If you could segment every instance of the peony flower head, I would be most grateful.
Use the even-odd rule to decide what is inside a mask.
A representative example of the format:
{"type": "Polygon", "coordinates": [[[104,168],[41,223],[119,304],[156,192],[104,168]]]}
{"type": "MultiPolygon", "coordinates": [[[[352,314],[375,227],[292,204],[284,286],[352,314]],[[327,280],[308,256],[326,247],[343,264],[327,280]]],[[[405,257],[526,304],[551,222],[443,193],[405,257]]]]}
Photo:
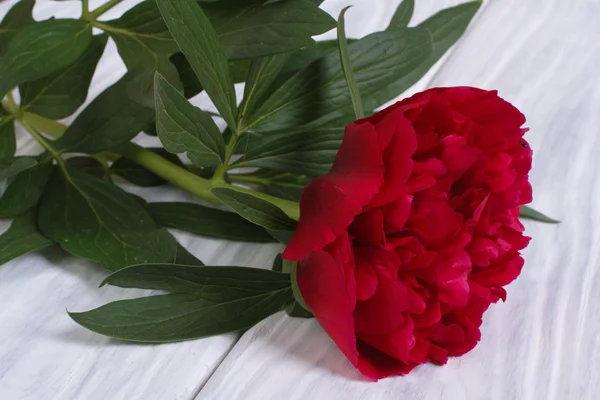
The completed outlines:
{"type": "Polygon", "coordinates": [[[490,304],[506,298],[505,286],[517,277],[524,263],[519,252],[529,243],[519,219],[519,206],[531,202],[532,190],[528,181],[532,152],[523,137],[525,118],[514,106],[497,96],[496,92],[467,87],[429,89],[348,126],[339,152],[329,173],[313,181],[305,188],[300,201],[301,215],[296,231],[283,256],[290,260],[298,260],[297,279],[302,296],[319,322],[352,364],[371,379],[407,373],[417,365],[428,362],[445,364],[449,356],[459,356],[472,349],[479,340],[482,316],[490,304]]]}

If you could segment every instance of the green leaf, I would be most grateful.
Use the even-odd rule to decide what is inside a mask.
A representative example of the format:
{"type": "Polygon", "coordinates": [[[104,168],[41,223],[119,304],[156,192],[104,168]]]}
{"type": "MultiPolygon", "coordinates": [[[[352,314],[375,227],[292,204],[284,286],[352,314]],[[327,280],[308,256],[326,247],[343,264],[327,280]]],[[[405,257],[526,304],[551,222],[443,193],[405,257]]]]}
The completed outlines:
{"type": "Polygon", "coordinates": [[[0,160],[13,157],[15,153],[16,149],[16,141],[14,125],[14,116],[4,114],[4,110],[0,108],[0,160]]]}
{"type": "Polygon", "coordinates": [[[99,262],[107,269],[114,270],[133,264],[156,262],[173,262],[176,256],[176,240],[164,229],[160,229],[149,214],[137,200],[119,188],[106,181],[74,169],[68,169],[68,177],[56,171],[51,178],[40,204],[38,223],[43,235],[61,244],[64,249],[73,255],[99,262]]]}
{"type": "Polygon", "coordinates": [[[289,275],[266,270],[241,267],[203,267],[156,264],[134,266],[125,269],[108,277],[104,282],[117,286],[147,288],[174,292],[170,294],[114,302],[84,313],[70,313],[71,317],[78,323],[91,330],[101,334],[129,341],[159,343],[194,339],[247,329],[276,312],[292,298],[289,275]]]}
{"type": "MultiPolygon", "coordinates": [[[[481,6],[481,1],[473,1],[443,10],[421,23],[419,27],[427,29],[431,33],[433,44],[433,49],[426,61],[422,63],[419,69],[406,76],[407,80],[416,82],[439,60],[462,35],[481,6]]],[[[380,102],[382,104],[390,99],[380,102]]]]}
{"type": "Polygon", "coordinates": [[[35,0],[21,0],[12,7],[5,16],[0,24],[0,57],[4,54],[7,49],[10,42],[16,33],[25,26],[35,22],[32,16],[32,11],[35,4],[35,0]]]}
{"type": "Polygon", "coordinates": [[[202,7],[213,26],[218,36],[225,53],[230,60],[257,58],[280,53],[284,53],[311,44],[312,37],[333,29],[336,25],[335,20],[325,12],[309,1],[303,0],[282,1],[269,4],[265,4],[265,0],[226,0],[210,5],[203,5],[202,7]]]}
{"type": "Polygon", "coordinates": [[[326,174],[329,170],[340,146],[344,133],[344,128],[333,128],[331,129],[321,129],[308,132],[301,132],[292,134],[280,133],[271,133],[249,134],[248,139],[248,148],[244,156],[234,163],[233,167],[261,167],[313,177],[317,177],[326,174]]]}
{"type": "Polygon", "coordinates": [[[61,138],[55,142],[55,148],[65,151],[88,153],[93,153],[107,150],[128,142],[149,124],[154,119],[155,111],[129,99],[127,95],[127,87],[130,81],[131,76],[125,75],[122,79],[104,91],[87,106],[69,127],[61,138]]]}
{"type": "Polygon", "coordinates": [[[176,67],[178,71],[180,80],[181,80],[183,87],[183,93],[186,98],[191,98],[203,91],[202,86],[191,66],[185,57],[182,53],[177,53],[172,56],[170,60],[176,67]]]}
{"type": "Polygon", "coordinates": [[[295,318],[303,318],[307,319],[314,318],[314,315],[309,311],[302,307],[298,302],[294,301],[286,306],[285,310],[288,316],[295,318]]]}
{"type": "Polygon", "coordinates": [[[213,120],[207,113],[189,103],[184,96],[166,81],[161,75],[157,74],[155,79],[156,123],[159,138],[167,151],[174,153],[181,153],[186,152],[190,160],[196,165],[206,167],[220,164],[225,158],[225,146],[223,137],[213,120]]]}
{"type": "Polygon", "coordinates": [[[224,203],[230,206],[233,210],[246,219],[255,224],[270,230],[280,231],[295,230],[296,222],[290,218],[277,206],[252,194],[247,193],[236,189],[224,188],[215,188],[210,191],[224,203]]]}
{"type": "Polygon", "coordinates": [[[187,266],[172,264],[157,263],[155,264],[143,264],[131,266],[112,273],[101,283],[101,287],[107,284],[123,288],[133,288],[157,290],[179,293],[197,294],[205,292],[206,287],[214,286],[230,287],[232,294],[237,289],[265,292],[291,288],[290,275],[286,273],[278,273],[267,269],[233,266],[209,266],[200,269],[187,266]]]}
{"type": "Polygon", "coordinates": [[[154,90],[153,85],[155,72],[158,72],[179,89],[183,88],[176,68],[171,62],[169,58],[179,50],[162,18],[157,6],[161,1],[144,1],[131,9],[118,19],[104,23],[100,25],[114,40],[131,77],[132,77],[127,87],[127,92],[130,98],[148,107],[153,107],[154,90]]]}
{"type": "MultiPolygon", "coordinates": [[[[299,71],[304,69],[319,59],[324,57],[329,54],[337,53],[338,49],[337,39],[317,42],[313,41],[311,44],[290,53],[286,64],[274,85],[278,87],[285,83],[290,78],[299,71]]],[[[354,42],[350,38],[349,43],[354,42]]]]}
{"type": "Polygon", "coordinates": [[[273,262],[273,264],[271,270],[277,272],[282,272],[283,262],[282,256],[281,254],[277,254],[273,262]]]}
{"type": "Polygon", "coordinates": [[[556,224],[561,222],[549,217],[542,213],[528,206],[521,206],[520,211],[520,218],[529,219],[541,222],[550,223],[556,224]]]}
{"type": "Polygon", "coordinates": [[[268,230],[269,234],[279,242],[286,245],[290,242],[294,234],[294,231],[288,230],[268,230]]]}
{"type": "MultiPolygon", "coordinates": [[[[118,175],[133,184],[144,187],[150,187],[159,186],[167,183],[167,181],[138,164],[125,157],[121,157],[111,165],[110,169],[111,173],[118,175]]],[[[160,156],[179,166],[184,167],[184,165],[178,157],[162,148],[149,148],[147,149],[160,156]]]]}
{"type": "Polygon", "coordinates": [[[15,218],[7,231],[0,235],[0,266],[29,252],[41,249],[51,245],[53,243],[39,233],[35,223],[35,212],[31,211],[15,218]]]}
{"type": "Polygon", "coordinates": [[[192,67],[203,87],[230,128],[235,132],[237,124],[237,111],[235,91],[232,80],[229,74],[227,59],[219,43],[217,35],[208,19],[198,4],[193,0],[162,0],[157,3],[161,13],[169,30],[192,67]]]}
{"type": "Polygon", "coordinates": [[[197,258],[193,255],[184,247],[178,243],[177,246],[177,255],[175,260],[175,264],[193,266],[204,266],[204,263],[197,258]]]}
{"type": "MultiPolygon", "coordinates": [[[[293,201],[299,201],[302,192],[304,188],[309,182],[310,180],[305,177],[286,173],[284,174],[274,173],[273,176],[264,187],[264,191],[269,194],[277,197],[293,201]]],[[[270,173],[270,170],[265,172],[270,173]]]]}
{"type": "Polygon", "coordinates": [[[21,110],[31,112],[52,119],[61,119],[70,116],[83,104],[87,96],[90,83],[98,62],[104,50],[107,39],[106,35],[94,36],[90,45],[73,64],[55,73],[35,81],[25,83],[20,87],[21,97],[21,110]]]}
{"type": "MultiPolygon", "coordinates": [[[[461,35],[480,6],[480,2],[471,2],[442,11],[420,25],[419,29],[395,29],[370,35],[349,45],[349,52],[366,109],[373,109],[396,97],[403,91],[419,80],[461,35]],[[420,57],[420,62],[409,68],[405,61],[399,60],[392,65],[391,60],[402,55],[402,43],[409,44],[407,51],[420,57]],[[412,51],[424,40],[423,29],[431,31],[431,49],[412,51]]],[[[340,86],[339,78],[329,83],[332,70],[338,71],[338,78],[342,77],[336,50],[330,42],[321,42],[296,52],[290,58],[290,70],[283,69],[282,75],[289,74],[295,64],[304,65],[308,62],[316,61],[284,83],[277,78],[273,86],[278,89],[258,112],[258,121],[250,121],[246,124],[264,131],[295,128],[309,120],[317,120],[308,127],[331,125],[332,121],[339,120],[343,122],[342,126],[352,121],[350,96],[340,101],[339,97],[331,97],[340,86]]]]}
{"type": "Polygon", "coordinates": [[[261,104],[260,102],[268,91],[270,86],[274,81],[285,65],[290,54],[281,54],[272,56],[254,59],[252,61],[246,82],[243,101],[240,108],[241,118],[249,118],[255,110],[261,104]]]}
{"type": "Polygon", "coordinates": [[[81,20],[60,19],[43,21],[28,25],[16,33],[9,44],[5,53],[0,59],[0,98],[4,97],[11,89],[25,82],[39,79],[66,67],[76,61],[89,45],[92,39],[92,30],[89,24],[81,20]]]}
{"type": "Polygon", "coordinates": [[[414,9],[414,0],[403,0],[398,6],[389,24],[387,30],[391,29],[406,28],[408,25],[413,15],[414,9]]]}
{"type": "Polygon", "coordinates": [[[338,21],[338,27],[337,31],[338,37],[339,54],[343,73],[347,84],[355,115],[358,120],[365,116],[361,96],[354,75],[354,73],[348,52],[348,45],[345,34],[345,21],[344,16],[346,12],[350,7],[345,7],[340,13],[338,21]]]}
{"type": "Polygon", "coordinates": [[[71,158],[66,161],[67,166],[97,177],[100,178],[104,178],[107,172],[105,168],[96,158],[83,156],[71,158]]]}
{"type": "MultiPolygon", "coordinates": [[[[303,70],[297,73],[275,91],[256,113],[259,117],[247,122],[247,127],[265,131],[283,131],[298,127],[310,121],[317,121],[310,125],[311,128],[321,126],[352,114],[352,103],[339,59],[339,53],[334,49],[330,49],[324,58],[319,59],[303,70]]],[[[421,65],[428,58],[432,48],[431,36],[426,28],[409,28],[375,33],[349,45],[350,60],[355,72],[355,77],[366,109],[373,109],[402,92],[418,80],[404,78],[409,74],[422,69],[421,65]]],[[[351,122],[354,117],[350,117],[346,122],[351,122]]]]}
{"type": "Polygon", "coordinates": [[[287,200],[298,201],[303,189],[310,180],[306,176],[280,172],[263,169],[254,172],[245,174],[230,174],[229,176],[232,181],[237,182],[256,187],[269,194],[287,200]]]}
{"type": "MultiPolygon", "coordinates": [[[[182,53],[177,53],[171,57],[171,61],[176,67],[179,73],[179,76],[184,88],[184,94],[186,98],[190,98],[201,92],[203,89],[196,75],[188,61],[182,53]]],[[[250,66],[250,60],[239,60],[241,61],[229,62],[229,69],[230,75],[234,83],[238,83],[245,82],[247,77],[250,66]]]]}
{"type": "Polygon", "coordinates": [[[0,190],[0,218],[15,217],[34,207],[38,202],[45,188],[53,168],[52,163],[52,159],[45,155],[38,157],[39,163],[32,159],[26,161],[31,167],[27,168],[12,176],[9,180],[4,191],[0,190]]]}
{"type": "Polygon", "coordinates": [[[21,172],[31,168],[37,164],[37,162],[34,158],[30,157],[16,157],[16,158],[0,160],[0,197],[4,194],[13,178],[21,172]]]}
{"type": "Polygon", "coordinates": [[[274,242],[273,238],[261,227],[254,224],[234,213],[228,212],[191,203],[173,202],[165,202],[163,203],[148,203],[147,209],[158,224],[165,227],[177,229],[197,235],[236,241],[253,242],[274,242]]]}

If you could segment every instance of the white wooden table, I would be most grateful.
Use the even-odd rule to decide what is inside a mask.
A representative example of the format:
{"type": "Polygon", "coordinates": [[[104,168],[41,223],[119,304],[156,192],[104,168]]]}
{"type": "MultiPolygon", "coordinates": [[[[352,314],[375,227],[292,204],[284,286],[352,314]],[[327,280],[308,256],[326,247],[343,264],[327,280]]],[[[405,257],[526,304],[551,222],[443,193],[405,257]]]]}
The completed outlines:
{"type": "MultiPolygon", "coordinates": [[[[105,274],[98,266],[66,256],[52,249],[16,260],[0,268],[0,400],[133,400],[210,399],[214,400],[379,399],[597,399],[600,392],[600,96],[600,0],[488,0],[461,41],[411,92],[433,86],[470,85],[499,90],[501,96],[517,105],[528,117],[528,138],[534,150],[534,206],[564,222],[557,226],[525,223],[533,242],[525,252],[526,265],[520,278],[508,288],[508,302],[492,306],[484,318],[481,343],[472,352],[441,367],[424,365],[407,376],[370,383],[362,380],[314,320],[291,319],[280,312],[241,336],[233,334],[189,342],[156,346],[126,344],[91,333],[72,322],[64,310],[86,310],[116,299],[138,296],[141,292],[110,287],[96,288],[105,274]]],[[[177,234],[183,245],[207,263],[268,267],[279,245],[244,245],[177,234]]],[[[344,5],[355,4],[347,18],[349,37],[359,37],[385,27],[399,0],[325,0],[324,7],[335,16],[344,5]]],[[[118,78],[125,71],[113,43],[109,45],[93,81],[90,99],[118,78]]],[[[39,0],[33,14],[39,19],[50,15],[78,17],[79,2],[55,2],[39,0]]],[[[414,23],[460,0],[418,0],[414,23]]],[[[127,187],[152,200],[186,200],[184,193],[162,188],[143,190],[127,187]]],[[[116,17],[136,2],[130,0],[113,9],[107,17],[116,17]]],[[[24,153],[37,151],[24,134],[19,138],[24,153]]],[[[2,16],[14,1],[3,1],[0,10],[2,16]]],[[[94,7],[103,1],[91,1],[94,7]]]]}

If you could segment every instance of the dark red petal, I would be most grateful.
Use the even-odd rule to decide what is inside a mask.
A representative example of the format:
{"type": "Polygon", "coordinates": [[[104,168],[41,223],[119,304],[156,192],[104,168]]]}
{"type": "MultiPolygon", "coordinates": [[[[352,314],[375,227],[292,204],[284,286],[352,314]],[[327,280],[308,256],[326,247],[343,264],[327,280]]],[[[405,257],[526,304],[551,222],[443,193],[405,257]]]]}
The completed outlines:
{"type": "Polygon", "coordinates": [[[387,205],[383,208],[383,213],[385,224],[389,231],[394,232],[401,231],[408,219],[413,199],[413,196],[404,193],[399,199],[392,203],[387,205]]]}
{"type": "Polygon", "coordinates": [[[517,278],[520,273],[524,263],[522,256],[516,256],[508,261],[497,262],[493,263],[488,267],[484,269],[479,269],[475,272],[472,273],[472,278],[479,283],[487,287],[499,287],[507,285],[517,278]]]}
{"type": "Polygon", "coordinates": [[[364,212],[356,216],[348,231],[357,243],[384,247],[386,244],[386,238],[384,230],[384,219],[381,209],[372,209],[374,210],[364,212]]]}
{"type": "Polygon", "coordinates": [[[471,258],[472,263],[477,266],[481,267],[485,267],[490,264],[490,260],[494,260],[498,257],[499,253],[498,245],[493,241],[488,238],[480,236],[476,236],[470,243],[467,247],[467,250],[471,258]]]}
{"type": "Polygon", "coordinates": [[[359,339],[390,356],[399,359],[405,363],[409,363],[409,356],[410,350],[415,346],[414,323],[410,317],[404,319],[403,323],[392,332],[388,334],[378,334],[358,333],[359,339]]]}
{"type": "Polygon", "coordinates": [[[367,265],[361,265],[357,262],[355,270],[355,275],[357,290],[357,300],[362,301],[367,299],[371,297],[375,294],[377,288],[378,278],[376,273],[374,269],[367,265]]]}
{"type": "Polygon", "coordinates": [[[354,260],[352,254],[351,245],[347,235],[343,235],[325,249],[310,253],[307,258],[299,263],[297,270],[297,282],[303,298],[320,324],[354,366],[358,366],[358,355],[354,330],[353,312],[356,302],[356,287],[354,273],[354,260]]]}
{"type": "Polygon", "coordinates": [[[358,343],[359,355],[360,353],[358,368],[365,376],[375,380],[391,376],[408,374],[418,364],[414,363],[407,364],[396,358],[390,356],[371,346],[363,341],[359,340],[358,343]]]}
{"type": "Polygon", "coordinates": [[[471,270],[471,261],[468,254],[464,251],[459,251],[453,254],[445,255],[440,264],[440,268],[437,272],[437,276],[439,287],[439,297],[442,302],[455,306],[461,306],[467,304],[469,296],[468,274],[471,270]]]}
{"type": "Polygon", "coordinates": [[[466,145],[466,139],[455,135],[451,135],[444,138],[442,141],[444,148],[442,155],[442,160],[447,171],[454,179],[458,179],[479,161],[483,159],[483,156],[478,149],[466,145]]]}
{"type": "Polygon", "coordinates": [[[347,127],[344,139],[333,166],[329,174],[314,180],[306,186],[302,194],[300,202],[300,219],[293,237],[283,254],[284,258],[290,260],[302,260],[312,251],[320,249],[343,234],[356,216],[378,191],[383,181],[384,168],[382,160],[382,156],[375,128],[369,123],[351,125],[347,127]]]}
{"type": "Polygon", "coordinates": [[[448,357],[448,351],[442,348],[430,343],[428,349],[427,355],[428,359],[435,363],[439,365],[443,365],[447,363],[448,357]]]}
{"type": "Polygon", "coordinates": [[[517,108],[497,95],[497,91],[484,91],[480,89],[465,87],[449,88],[444,94],[444,99],[452,103],[454,109],[476,123],[483,125],[489,125],[497,127],[518,128],[522,126],[525,122],[525,117],[517,108]]]}
{"type": "Polygon", "coordinates": [[[396,278],[387,278],[379,274],[379,278],[376,292],[372,297],[364,301],[357,302],[354,313],[356,330],[367,333],[389,333],[395,330],[404,321],[403,312],[408,308],[408,293],[406,288],[403,283],[396,278]]]}
{"type": "Polygon", "coordinates": [[[368,205],[369,209],[382,206],[393,201],[403,194],[404,190],[404,185],[410,176],[412,170],[413,162],[411,158],[417,147],[417,141],[414,129],[410,121],[404,117],[402,108],[400,108],[388,114],[380,121],[375,125],[383,152],[383,160],[385,168],[384,182],[377,194],[368,205]]]}

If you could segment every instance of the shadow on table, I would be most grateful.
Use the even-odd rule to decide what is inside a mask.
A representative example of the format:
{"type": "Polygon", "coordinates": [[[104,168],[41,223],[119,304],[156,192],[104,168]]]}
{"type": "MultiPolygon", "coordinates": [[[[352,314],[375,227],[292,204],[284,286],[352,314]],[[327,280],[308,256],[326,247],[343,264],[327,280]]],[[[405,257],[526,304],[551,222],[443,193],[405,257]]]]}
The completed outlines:
{"type": "MultiPolygon", "coordinates": [[[[295,368],[301,368],[310,373],[321,370],[326,370],[328,374],[337,375],[355,381],[368,381],[351,364],[328,336],[315,319],[292,318],[281,312],[268,318],[244,334],[236,346],[242,351],[247,350],[251,347],[259,347],[258,353],[263,357],[273,358],[278,364],[282,362],[293,364],[295,368]]],[[[253,349],[247,353],[255,353],[257,349],[253,349]]]]}

